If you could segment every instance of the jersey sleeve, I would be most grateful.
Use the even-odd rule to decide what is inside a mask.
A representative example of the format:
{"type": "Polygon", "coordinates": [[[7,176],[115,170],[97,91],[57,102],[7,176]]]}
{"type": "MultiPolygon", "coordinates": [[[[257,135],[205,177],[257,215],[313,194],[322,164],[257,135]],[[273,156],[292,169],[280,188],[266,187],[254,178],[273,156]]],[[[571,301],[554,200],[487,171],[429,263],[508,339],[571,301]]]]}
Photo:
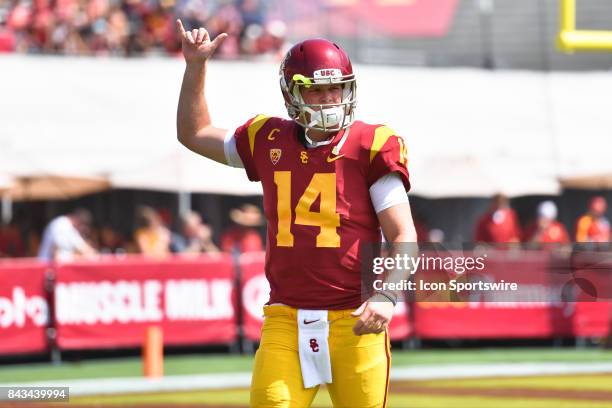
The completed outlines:
{"type": "Polygon", "coordinates": [[[255,156],[256,136],[259,131],[270,118],[263,115],[257,115],[236,129],[234,136],[236,143],[236,148],[250,181],[259,181],[261,180],[257,171],[255,156]]]}
{"type": "Polygon", "coordinates": [[[367,179],[369,188],[378,180],[382,177],[390,173],[395,172],[399,174],[405,187],[406,191],[410,191],[410,186],[409,173],[407,167],[407,151],[404,140],[391,129],[386,126],[380,126],[375,129],[374,134],[369,152],[369,167],[367,179]]]}

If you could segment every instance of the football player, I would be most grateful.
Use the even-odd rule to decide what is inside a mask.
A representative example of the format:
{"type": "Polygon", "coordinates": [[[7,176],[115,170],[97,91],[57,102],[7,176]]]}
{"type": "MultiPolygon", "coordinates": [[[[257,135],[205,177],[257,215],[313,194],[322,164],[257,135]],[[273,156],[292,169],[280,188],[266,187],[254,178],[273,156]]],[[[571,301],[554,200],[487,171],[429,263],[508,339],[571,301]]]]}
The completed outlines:
{"type": "Polygon", "coordinates": [[[323,39],[311,39],[296,44],[286,55],[280,68],[280,86],[290,120],[257,114],[237,129],[225,130],[213,126],[204,92],[207,61],[228,35],[221,34],[212,40],[204,28],[185,31],[181,21],[176,21],[186,65],[177,113],[178,140],[192,151],[223,164],[244,168],[250,180],[262,182],[267,230],[266,276],[271,286],[270,298],[265,308],[261,342],[255,358],[250,401],[252,407],[309,407],[320,385],[326,383],[335,407],[386,407],[390,362],[390,349],[387,329],[398,294],[384,290],[373,292],[362,289],[360,245],[380,242],[380,231],[390,243],[417,242],[407,194],[410,187],[405,144],[388,126],[368,124],[355,120],[356,82],[349,57],[338,45],[323,39]]]}

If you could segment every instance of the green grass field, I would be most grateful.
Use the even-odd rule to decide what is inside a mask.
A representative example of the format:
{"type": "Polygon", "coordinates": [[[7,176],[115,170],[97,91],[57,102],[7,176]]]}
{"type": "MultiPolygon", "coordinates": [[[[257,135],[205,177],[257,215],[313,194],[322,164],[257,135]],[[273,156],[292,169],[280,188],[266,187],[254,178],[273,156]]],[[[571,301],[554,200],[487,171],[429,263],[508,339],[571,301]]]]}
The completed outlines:
{"type": "MultiPolygon", "coordinates": [[[[461,408],[467,407],[474,408],[607,408],[612,407],[612,375],[582,375],[578,376],[556,376],[449,380],[392,382],[388,408],[444,408],[448,407],[461,408]]],[[[164,406],[196,405],[202,407],[247,407],[249,396],[248,389],[239,390],[203,391],[157,394],[76,398],[71,399],[74,404],[98,406],[153,405],[164,406]]],[[[312,407],[331,407],[331,400],[325,390],[320,390],[312,407]]]]}
{"type": "MultiPolygon", "coordinates": [[[[393,367],[421,365],[517,362],[612,362],[612,351],[596,349],[566,349],[532,348],[511,349],[491,348],[492,349],[458,350],[411,350],[407,351],[393,350],[393,367]]],[[[17,382],[87,378],[111,378],[140,376],[143,371],[139,357],[129,358],[86,361],[76,363],[68,362],[57,365],[46,363],[0,366],[0,382],[17,382]]],[[[253,356],[225,355],[190,355],[186,356],[166,356],[164,370],[166,375],[179,375],[238,372],[249,372],[252,367],[253,356]]]]}
{"type": "MultiPolygon", "coordinates": [[[[612,408],[612,374],[577,375],[492,378],[476,378],[447,380],[395,381],[391,383],[388,408],[520,408],[612,408]]],[[[429,350],[393,351],[393,367],[413,367],[416,371],[420,365],[436,365],[484,363],[536,362],[612,362],[612,351],[593,349],[554,349],[546,348],[512,349],[493,348],[472,350],[429,350]]],[[[71,398],[70,406],[104,406],[117,407],[121,406],[160,407],[242,408],[248,406],[249,393],[247,389],[221,390],[77,397],[71,398]]],[[[118,359],[59,364],[32,364],[16,366],[0,366],[0,382],[23,382],[68,379],[133,377],[141,376],[141,361],[137,358],[118,359]]],[[[168,356],[165,361],[166,376],[213,373],[249,372],[252,365],[252,356],[212,355],[168,356]]],[[[314,407],[332,407],[327,391],[322,389],[315,400],[314,407]]]]}

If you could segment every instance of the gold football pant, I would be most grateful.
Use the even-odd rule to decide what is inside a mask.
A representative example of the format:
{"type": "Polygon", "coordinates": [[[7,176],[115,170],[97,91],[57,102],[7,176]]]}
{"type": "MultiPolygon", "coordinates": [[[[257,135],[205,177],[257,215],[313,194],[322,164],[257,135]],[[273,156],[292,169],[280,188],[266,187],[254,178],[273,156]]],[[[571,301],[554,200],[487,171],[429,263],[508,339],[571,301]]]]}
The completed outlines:
{"type": "MultiPolygon", "coordinates": [[[[386,408],[390,365],[390,347],[387,332],[357,336],[351,330],[358,318],[351,316],[352,309],[342,311],[329,311],[328,318],[330,323],[329,334],[329,345],[332,373],[332,384],[326,384],[335,408],[386,408]]],[[[297,310],[288,306],[276,305],[264,307],[265,318],[262,330],[261,345],[256,353],[250,395],[250,406],[254,408],[302,408],[310,406],[318,390],[319,386],[307,389],[303,387],[298,348],[297,310]]]]}

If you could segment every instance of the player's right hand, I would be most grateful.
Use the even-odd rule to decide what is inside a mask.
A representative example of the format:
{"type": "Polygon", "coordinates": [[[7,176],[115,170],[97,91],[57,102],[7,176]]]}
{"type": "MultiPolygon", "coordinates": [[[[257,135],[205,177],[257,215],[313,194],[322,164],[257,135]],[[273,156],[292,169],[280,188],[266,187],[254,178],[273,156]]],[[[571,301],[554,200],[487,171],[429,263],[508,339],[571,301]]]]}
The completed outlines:
{"type": "Polygon", "coordinates": [[[228,35],[224,33],[219,34],[215,39],[211,41],[207,30],[201,27],[190,31],[185,31],[181,19],[176,19],[176,25],[182,44],[182,49],[183,55],[187,63],[203,63],[213,55],[215,51],[223,42],[228,35]]]}

